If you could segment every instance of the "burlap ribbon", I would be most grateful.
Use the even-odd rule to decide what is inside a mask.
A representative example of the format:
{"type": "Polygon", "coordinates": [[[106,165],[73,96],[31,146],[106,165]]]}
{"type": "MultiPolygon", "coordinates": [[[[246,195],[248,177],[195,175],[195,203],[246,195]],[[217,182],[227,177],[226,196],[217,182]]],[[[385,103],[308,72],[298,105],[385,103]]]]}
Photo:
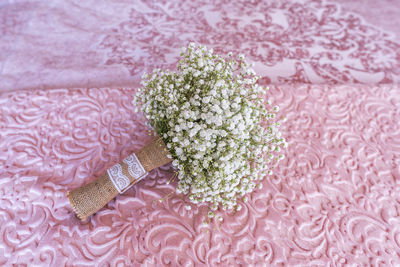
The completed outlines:
{"type": "Polygon", "coordinates": [[[130,187],[139,181],[150,171],[156,168],[172,161],[172,159],[168,158],[168,152],[163,141],[159,138],[152,141],[139,151],[129,156],[117,164],[116,164],[101,176],[94,181],[72,191],[67,193],[70,202],[78,218],[82,220],[86,220],[90,216],[102,208],[119,193],[123,193],[130,187]]]}

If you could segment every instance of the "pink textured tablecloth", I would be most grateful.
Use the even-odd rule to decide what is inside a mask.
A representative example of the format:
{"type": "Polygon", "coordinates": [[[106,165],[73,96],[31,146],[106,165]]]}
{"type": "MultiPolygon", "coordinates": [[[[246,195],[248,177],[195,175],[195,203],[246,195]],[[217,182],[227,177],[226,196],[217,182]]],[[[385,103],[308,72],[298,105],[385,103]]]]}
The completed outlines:
{"type": "Polygon", "coordinates": [[[400,30],[393,25],[398,21],[400,4],[387,0],[378,5],[374,1],[337,2],[317,1],[186,1],[137,1],[21,1],[0,1],[0,124],[0,266],[396,266],[400,263],[400,84],[400,30]],[[278,169],[263,181],[263,188],[256,190],[238,212],[217,212],[225,219],[221,222],[207,221],[205,205],[194,206],[188,211],[184,207],[189,203],[184,196],[173,193],[177,182],[167,184],[173,173],[170,165],[157,169],[86,222],[80,222],[74,215],[65,194],[69,190],[91,181],[122,158],[142,147],[150,139],[143,117],[133,111],[132,99],[142,72],[158,66],[169,67],[174,66],[180,45],[186,45],[188,41],[196,41],[214,47],[216,51],[243,53],[256,64],[256,70],[263,76],[262,84],[271,84],[270,96],[288,119],[284,133],[290,145],[278,169]]]}

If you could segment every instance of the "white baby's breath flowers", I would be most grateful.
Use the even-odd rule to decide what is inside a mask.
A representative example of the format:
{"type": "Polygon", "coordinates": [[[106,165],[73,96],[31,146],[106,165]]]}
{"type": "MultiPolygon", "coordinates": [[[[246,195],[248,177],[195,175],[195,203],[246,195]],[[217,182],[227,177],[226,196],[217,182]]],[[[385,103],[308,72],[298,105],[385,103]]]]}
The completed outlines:
{"type": "Polygon", "coordinates": [[[144,74],[142,84],[143,88],[139,89],[134,100],[135,104],[141,107],[151,126],[164,141],[173,159],[172,165],[179,170],[177,192],[187,194],[193,204],[209,202],[213,211],[221,204],[223,209],[233,209],[237,204],[237,199],[254,190],[266,174],[272,174],[271,167],[284,157],[281,151],[288,146],[279,130],[282,120],[275,119],[280,107],[276,106],[266,109],[271,103],[266,98],[267,88],[263,88],[257,84],[258,77],[241,54],[236,61],[230,52],[227,58],[214,54],[212,50],[200,45],[196,47],[192,42],[188,47],[182,49],[181,58],[175,71],[157,69],[151,74],[144,74]]]}

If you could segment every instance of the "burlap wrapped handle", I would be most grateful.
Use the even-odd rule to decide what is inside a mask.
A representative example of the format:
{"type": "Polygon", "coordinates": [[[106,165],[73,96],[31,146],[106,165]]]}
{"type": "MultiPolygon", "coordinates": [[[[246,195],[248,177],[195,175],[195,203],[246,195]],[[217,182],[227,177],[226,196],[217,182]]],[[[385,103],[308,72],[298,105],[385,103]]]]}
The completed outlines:
{"type": "MultiPolygon", "coordinates": [[[[119,193],[119,190],[107,171],[101,176],[94,181],[70,192],[67,192],[67,196],[75,213],[80,220],[85,220],[103,207],[119,193]]],[[[139,181],[142,178],[133,177],[128,170],[128,165],[126,159],[135,155],[146,172],[148,172],[173,160],[168,157],[168,152],[163,141],[159,138],[153,140],[138,152],[133,154],[120,162],[121,170],[124,175],[129,178],[129,184],[126,188],[130,187],[139,181]]]]}

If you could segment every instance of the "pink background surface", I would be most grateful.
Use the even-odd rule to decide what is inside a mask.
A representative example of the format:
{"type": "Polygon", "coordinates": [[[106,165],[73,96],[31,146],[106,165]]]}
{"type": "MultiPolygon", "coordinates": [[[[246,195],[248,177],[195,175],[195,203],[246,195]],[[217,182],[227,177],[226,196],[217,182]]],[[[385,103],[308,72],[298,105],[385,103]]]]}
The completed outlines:
{"type": "Polygon", "coordinates": [[[5,91],[25,89],[45,89],[81,87],[137,87],[144,70],[150,71],[155,67],[174,67],[180,47],[194,41],[213,47],[218,51],[242,53],[256,63],[256,70],[265,77],[265,82],[286,83],[356,83],[369,84],[398,83],[400,79],[400,58],[398,17],[400,16],[399,4],[392,0],[378,1],[341,1],[337,3],[318,0],[286,1],[138,1],[134,4],[124,0],[86,1],[69,0],[35,1],[10,1],[0,1],[0,90],[5,91]],[[359,15],[351,12],[358,11],[359,15]]]}
{"type": "Polygon", "coordinates": [[[0,265],[8,266],[391,266],[400,264],[400,87],[400,32],[398,28],[399,6],[395,1],[356,1],[352,3],[304,0],[300,1],[234,1],[197,2],[173,1],[164,2],[92,1],[0,1],[0,123],[0,265]],[[173,67],[180,47],[189,41],[195,41],[214,47],[216,51],[242,53],[255,63],[263,84],[271,84],[270,96],[288,119],[284,133],[290,145],[285,159],[274,173],[263,180],[263,189],[255,190],[239,212],[218,212],[225,220],[206,224],[206,206],[193,206],[189,212],[184,207],[189,203],[184,196],[173,193],[177,182],[166,184],[173,174],[170,165],[154,170],[142,181],[109,203],[107,207],[84,223],[76,219],[65,195],[66,191],[87,183],[124,157],[140,148],[150,139],[143,118],[133,111],[132,99],[142,72],[153,67],[173,67]]]}

